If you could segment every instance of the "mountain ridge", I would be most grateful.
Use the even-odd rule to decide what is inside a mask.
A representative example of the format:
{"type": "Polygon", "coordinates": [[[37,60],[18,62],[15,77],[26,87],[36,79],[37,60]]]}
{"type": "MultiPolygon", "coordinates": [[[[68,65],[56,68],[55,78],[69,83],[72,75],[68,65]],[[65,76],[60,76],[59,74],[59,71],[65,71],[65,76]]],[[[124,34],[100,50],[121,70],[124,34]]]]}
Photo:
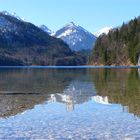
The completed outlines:
{"type": "Polygon", "coordinates": [[[45,25],[43,24],[38,27],[47,33],[51,36],[53,32],[52,33],[51,29],[50,29],[45,25]]]}
{"type": "Polygon", "coordinates": [[[25,22],[16,18],[12,16],[1,12],[0,15],[0,65],[2,66],[7,65],[5,66],[22,65],[81,65],[85,64],[85,58],[71,51],[67,44],[65,43],[60,39],[55,38],[50,36],[45,32],[33,24],[28,22],[25,22]]]}
{"type": "Polygon", "coordinates": [[[57,31],[56,32],[54,35],[56,38],[61,38],[64,42],[68,44],[71,49],[75,51],[87,50],[89,49],[90,51],[93,47],[94,42],[95,44],[96,38],[92,33],[91,33],[86,30],[82,27],[78,25],[77,25],[73,22],[71,22],[67,24],[57,31]]]}

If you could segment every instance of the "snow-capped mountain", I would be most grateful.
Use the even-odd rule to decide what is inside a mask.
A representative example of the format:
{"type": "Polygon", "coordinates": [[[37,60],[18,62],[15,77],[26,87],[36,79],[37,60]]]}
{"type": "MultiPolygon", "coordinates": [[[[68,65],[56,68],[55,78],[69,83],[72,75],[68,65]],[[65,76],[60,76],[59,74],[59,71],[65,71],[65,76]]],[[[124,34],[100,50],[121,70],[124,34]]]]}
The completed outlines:
{"type": "Polygon", "coordinates": [[[19,20],[13,16],[9,15],[7,14],[9,13],[4,13],[0,12],[0,65],[3,66],[9,66],[7,65],[14,66],[20,66],[27,65],[25,66],[32,65],[59,65],[63,66],[70,65],[83,65],[87,62],[84,56],[81,56],[77,54],[72,51],[71,50],[66,43],[64,43],[61,39],[53,38],[55,37],[50,37],[47,33],[43,31],[32,23],[26,22],[19,20]]]}
{"type": "Polygon", "coordinates": [[[112,28],[113,27],[105,27],[101,29],[93,34],[97,37],[98,37],[103,34],[108,34],[109,32],[112,28]]]}
{"type": "Polygon", "coordinates": [[[92,34],[80,26],[75,24],[72,22],[71,22],[59,30],[54,34],[55,37],[60,38],[69,45],[70,48],[75,51],[88,50],[92,49],[94,46],[95,40],[96,42],[96,37],[92,34]]]}
{"type": "Polygon", "coordinates": [[[10,13],[6,11],[2,11],[1,13],[5,15],[7,15],[17,18],[17,19],[22,21],[26,21],[25,18],[22,18],[18,16],[15,12],[11,13],[10,13]]]}
{"type": "Polygon", "coordinates": [[[47,27],[48,26],[42,25],[38,27],[40,28],[44,31],[48,33],[50,36],[53,32],[47,27]]]}

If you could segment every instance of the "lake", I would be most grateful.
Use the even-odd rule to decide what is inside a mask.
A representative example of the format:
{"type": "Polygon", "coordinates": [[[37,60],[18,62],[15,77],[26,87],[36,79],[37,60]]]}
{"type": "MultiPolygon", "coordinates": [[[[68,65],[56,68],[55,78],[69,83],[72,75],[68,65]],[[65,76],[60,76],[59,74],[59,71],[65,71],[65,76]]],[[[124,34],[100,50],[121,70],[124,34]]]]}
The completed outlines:
{"type": "Polygon", "coordinates": [[[140,69],[134,68],[83,68],[58,68],[21,68],[1,68],[0,71],[0,139],[17,140],[43,139],[48,140],[140,140],[140,69]]]}

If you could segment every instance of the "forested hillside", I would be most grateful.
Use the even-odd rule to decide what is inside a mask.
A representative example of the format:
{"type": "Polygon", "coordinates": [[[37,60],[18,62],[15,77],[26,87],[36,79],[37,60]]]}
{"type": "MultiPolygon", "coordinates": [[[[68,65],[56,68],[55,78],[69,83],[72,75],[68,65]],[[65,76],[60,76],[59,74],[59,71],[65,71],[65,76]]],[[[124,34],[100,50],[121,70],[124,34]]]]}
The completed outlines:
{"type": "Polygon", "coordinates": [[[123,24],[121,27],[113,29],[106,35],[104,34],[99,37],[96,42],[96,44],[91,56],[89,63],[93,65],[137,65],[138,63],[139,56],[140,52],[140,17],[139,17],[132,20],[127,23],[123,23],[123,24]]]}
{"type": "Polygon", "coordinates": [[[6,14],[2,12],[0,12],[0,66],[11,66],[24,65],[28,66],[33,65],[40,65],[44,66],[49,65],[61,65],[59,66],[65,65],[63,66],[72,65],[84,65],[86,62],[86,58],[72,51],[67,44],[62,41],[61,39],[57,39],[48,35],[47,33],[43,31],[39,28],[31,23],[25,22],[14,17],[6,14]]]}

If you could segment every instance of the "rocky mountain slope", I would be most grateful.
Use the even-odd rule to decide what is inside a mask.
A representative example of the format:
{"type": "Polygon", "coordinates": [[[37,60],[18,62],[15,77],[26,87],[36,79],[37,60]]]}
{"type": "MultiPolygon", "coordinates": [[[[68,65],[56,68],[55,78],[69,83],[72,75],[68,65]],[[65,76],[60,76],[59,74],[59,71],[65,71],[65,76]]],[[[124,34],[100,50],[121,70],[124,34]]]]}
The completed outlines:
{"type": "Polygon", "coordinates": [[[43,31],[39,28],[32,24],[19,19],[4,12],[1,12],[0,15],[0,65],[2,66],[7,65],[5,66],[14,65],[81,65],[85,64],[85,58],[71,51],[67,44],[64,43],[61,39],[57,39],[48,35],[47,33],[43,31]]]}
{"type": "Polygon", "coordinates": [[[44,31],[50,35],[53,33],[46,25],[42,25],[38,27],[40,28],[44,31]]]}
{"type": "Polygon", "coordinates": [[[73,50],[79,52],[77,51],[86,50],[91,50],[93,47],[95,43],[96,39],[96,37],[92,34],[80,26],[75,24],[72,22],[71,22],[59,30],[54,34],[55,37],[60,38],[69,45],[69,47],[73,50]]]}

